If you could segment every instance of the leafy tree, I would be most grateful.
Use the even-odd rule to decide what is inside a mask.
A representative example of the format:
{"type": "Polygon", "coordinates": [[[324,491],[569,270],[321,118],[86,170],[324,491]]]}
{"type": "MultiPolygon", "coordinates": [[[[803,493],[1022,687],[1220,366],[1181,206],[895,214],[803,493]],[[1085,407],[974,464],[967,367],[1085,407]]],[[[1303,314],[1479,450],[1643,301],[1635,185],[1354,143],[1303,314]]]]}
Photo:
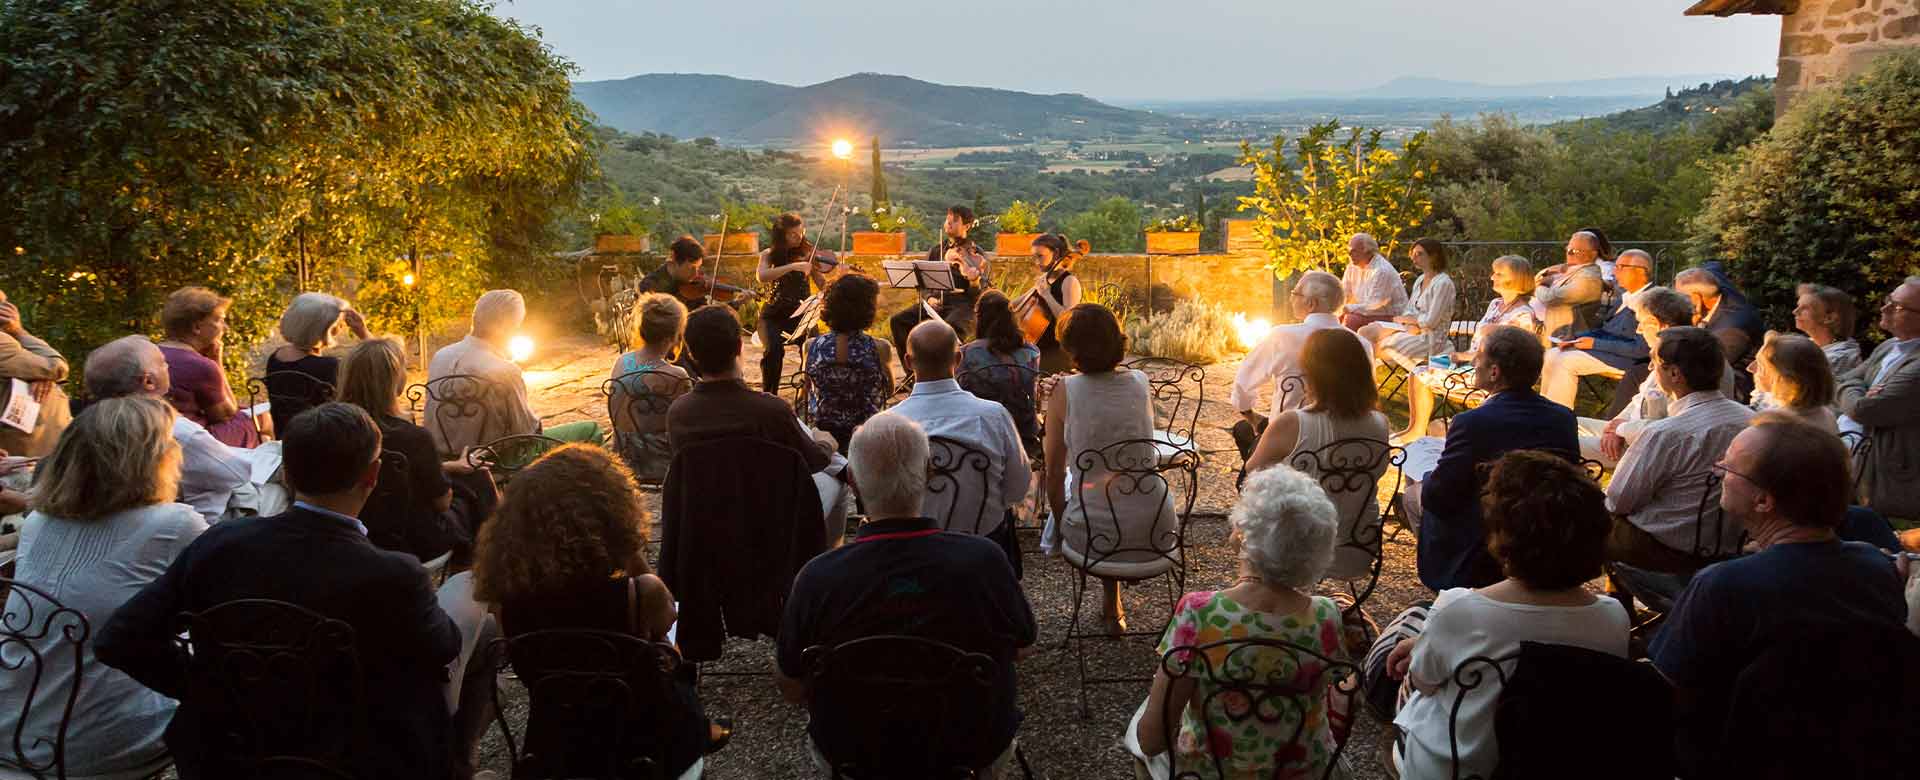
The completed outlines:
{"type": "Polygon", "coordinates": [[[1275,135],[1270,149],[1259,153],[1243,141],[1240,162],[1254,168],[1255,194],[1239,198],[1240,211],[1254,210],[1257,228],[1269,257],[1269,267],[1282,277],[1306,270],[1325,269],[1345,260],[1347,242],[1355,233],[1368,233],[1379,239],[1383,251],[1391,254],[1402,233],[1422,224],[1433,209],[1425,181],[1435,166],[1421,154],[1428,134],[1415,133],[1398,152],[1385,148],[1380,129],[1352,128],[1343,140],[1336,137],[1342,128],[1336,119],[1314,126],[1294,141],[1291,154],[1285,135],[1275,135]]]}
{"type": "Polygon", "coordinates": [[[1095,252],[1144,252],[1143,220],[1139,207],[1129,198],[1116,196],[1100,202],[1091,209],[1069,218],[1065,226],[1066,234],[1073,240],[1088,240],[1095,252]]]}

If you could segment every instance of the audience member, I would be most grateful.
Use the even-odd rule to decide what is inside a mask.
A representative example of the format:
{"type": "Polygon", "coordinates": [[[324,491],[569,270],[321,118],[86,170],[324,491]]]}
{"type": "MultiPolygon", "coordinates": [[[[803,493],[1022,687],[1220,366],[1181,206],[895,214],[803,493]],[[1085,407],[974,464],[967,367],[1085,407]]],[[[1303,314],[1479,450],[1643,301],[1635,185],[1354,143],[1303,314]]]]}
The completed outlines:
{"type": "Polygon", "coordinates": [[[1043,234],[1032,241],[1032,263],[1038,275],[1029,289],[1032,295],[1017,312],[1024,322],[1036,313],[1047,322],[1035,344],[1040,353],[1039,367],[1043,372],[1056,373],[1068,370],[1071,366],[1070,358],[1058,340],[1058,324],[1062,317],[1082,301],[1082,284],[1071,270],[1086,250],[1087,243],[1083,241],[1077,247],[1069,244],[1065,236],[1058,234],[1043,234]]]}
{"type": "MultiPolygon", "coordinates": [[[[77,418],[36,473],[36,508],[23,527],[14,577],[21,585],[37,588],[96,627],[104,624],[122,604],[160,575],[180,552],[208,527],[192,507],[173,502],[181,453],[171,434],[174,411],[159,398],[137,396],[97,401],[77,418]]],[[[0,726],[30,761],[49,766],[60,728],[66,729],[64,776],[78,777],[155,772],[167,756],[161,739],[176,706],[173,700],[142,685],[119,670],[96,663],[91,640],[73,649],[58,633],[6,638],[5,656],[14,661],[0,666],[0,726]],[[78,685],[68,721],[62,724],[68,695],[78,685]],[[77,650],[81,667],[61,656],[77,650]],[[30,653],[46,663],[20,663],[30,653]],[[71,679],[83,667],[83,680],[71,679]]],[[[52,606],[16,591],[7,600],[8,629],[25,629],[52,606]]]]}
{"type": "Polygon", "coordinates": [[[1755,356],[1753,371],[1755,387],[1751,405],[1756,412],[1779,410],[1790,414],[1809,424],[1837,434],[1838,430],[1833,405],[1836,399],[1836,384],[1826,355],[1812,340],[1802,336],[1769,331],[1755,356]]]}
{"type": "Polygon", "coordinates": [[[365,724],[348,757],[350,774],[383,777],[446,777],[448,754],[448,713],[442,688],[448,662],[460,655],[461,632],[438,604],[422,566],[412,556],[374,548],[356,516],[377,481],[381,441],[378,428],[364,412],[347,404],[327,403],[296,417],[282,433],[285,476],[297,499],[292,509],[278,516],[233,519],[216,525],[187,547],[158,579],[127,601],[97,633],[97,657],[161,695],[181,701],[166,734],[166,744],[182,778],[255,776],[259,772],[229,750],[220,715],[189,695],[190,657],[178,641],[181,613],[198,613],[240,598],[288,601],[352,626],[363,694],[358,713],[327,712],[327,706],[349,706],[344,696],[337,702],[315,701],[317,719],[365,724]]]}
{"type": "Polygon", "coordinates": [[[1571,235],[1565,249],[1566,262],[1546,268],[1535,277],[1534,305],[1542,320],[1541,334],[1548,336],[1563,338],[1594,329],[1607,284],[1599,264],[1603,246],[1601,239],[1594,232],[1582,230],[1571,235]]]}
{"type": "Polygon", "coordinates": [[[1457,296],[1455,283],[1447,273],[1448,255],[1444,244],[1432,238],[1423,238],[1414,242],[1410,255],[1413,265],[1421,271],[1403,311],[1389,322],[1369,322],[1357,331],[1378,350],[1387,348],[1403,360],[1409,369],[1433,354],[1443,354],[1449,350],[1449,333],[1457,296]]]}
{"type": "MultiPolygon", "coordinates": [[[[1453,684],[1456,668],[1473,658],[1498,659],[1517,654],[1523,641],[1573,646],[1627,658],[1629,620],[1615,602],[1587,591],[1583,584],[1601,574],[1610,522],[1599,486],[1561,455],[1535,451],[1512,451],[1492,463],[1485,490],[1486,548],[1505,578],[1478,589],[1456,588],[1441,591],[1429,609],[1416,608],[1394,622],[1368,655],[1370,660],[1384,656],[1386,676],[1405,681],[1405,699],[1393,721],[1406,740],[1398,750],[1402,778],[1494,777],[1500,751],[1496,741],[1495,714],[1503,679],[1486,668],[1484,686],[1462,692],[1453,684]]],[[[1378,670],[1369,669],[1369,681],[1381,680],[1378,670]]]]}
{"type": "Polygon", "coordinates": [[[223,338],[227,330],[225,317],[231,300],[202,287],[185,287],[171,293],[164,304],[161,319],[166,338],[158,344],[168,366],[171,384],[166,397],[180,415],[203,426],[219,441],[229,446],[251,448],[259,444],[259,435],[249,410],[242,409],[230,389],[223,364],[224,353],[223,338]]]}
{"type": "MultiPolygon", "coordinates": [[[[1693,576],[1648,648],[1651,661],[1677,687],[1677,751],[1692,770],[1720,764],[1715,755],[1735,682],[1746,666],[1779,637],[1791,637],[1811,625],[1839,627],[1903,626],[1907,611],[1895,567],[1885,554],[1864,543],[1839,541],[1834,530],[1843,523],[1850,483],[1845,449],[1837,436],[1800,423],[1769,419],[1739,433],[1713,468],[1724,477],[1719,504],[1758,552],[1706,567],[1693,576]]],[[[1847,678],[1846,670],[1804,669],[1804,673],[1837,682],[1847,678]]]]}
{"type": "Polygon", "coordinates": [[[1616,254],[1611,243],[1604,233],[1599,227],[1581,227],[1577,232],[1584,232],[1592,235],[1597,240],[1598,258],[1595,263],[1600,269],[1604,280],[1610,288],[1616,287],[1616,254]]]}
{"type": "Polygon", "coordinates": [[[821,319],[831,331],[811,340],[805,350],[805,367],[810,385],[808,400],[814,425],[833,435],[843,453],[855,428],[881,409],[894,390],[891,344],[863,332],[873,324],[877,309],[878,284],[870,277],[851,273],[832,282],[823,293],[821,319]]]}
{"type": "Polygon", "coordinates": [[[1544,351],[1536,334],[1511,326],[1493,326],[1485,335],[1474,360],[1474,387],[1490,394],[1482,406],[1456,414],[1448,428],[1442,454],[1421,489],[1422,514],[1417,551],[1417,565],[1420,581],[1436,593],[1452,588],[1489,587],[1502,579],[1499,563],[1488,554],[1480,498],[1486,479],[1483,466],[1514,450],[1537,449],[1572,455],[1578,448],[1574,417],[1569,409],[1545,399],[1532,390],[1544,360],[1544,351]]]}
{"type": "MultiPolygon", "coordinates": [[[[251,493],[251,467],[241,454],[214,438],[206,428],[181,415],[171,417],[172,435],[182,454],[176,499],[193,507],[210,524],[230,513],[237,493],[251,493]]],[[[87,393],[97,400],[136,396],[165,399],[170,387],[169,365],[161,350],[144,336],[126,336],[91,350],[86,360],[84,374],[87,393]]]]}
{"type": "Polygon", "coordinates": [[[22,457],[39,457],[51,452],[70,419],[69,400],[58,384],[67,378],[70,369],[64,357],[44,341],[25,329],[19,309],[0,291],[0,410],[12,403],[12,380],[17,379],[26,384],[34,401],[40,404],[38,415],[32,422],[24,422],[25,431],[11,424],[0,424],[0,450],[22,457]]]}
{"type": "Polygon", "coordinates": [[[372,338],[360,313],[344,300],[325,293],[309,292],[296,297],[280,318],[278,330],[286,343],[273,350],[267,357],[265,383],[271,399],[270,414],[276,430],[282,429],[293,417],[314,405],[309,399],[316,399],[313,383],[284,376],[282,372],[295,372],[337,389],[339,358],[322,353],[334,346],[337,332],[344,326],[361,342],[372,338]]]}
{"type": "MultiPolygon", "coordinates": [[[[1616,399],[1634,383],[1626,401],[1617,403],[1621,410],[1607,421],[1581,417],[1582,456],[1610,465],[1616,463],[1651,422],[1673,415],[1680,399],[1668,395],[1661,387],[1649,364],[1629,371],[1616,391],[1616,399]],[[1646,371],[1635,380],[1636,373],[1646,371]]],[[[1651,350],[1657,349],[1659,333],[1670,328],[1687,327],[1692,318],[1692,302],[1680,293],[1664,287],[1645,288],[1633,302],[1636,312],[1637,332],[1651,350]]],[[[1729,398],[1733,397],[1735,384],[1731,366],[1722,369],[1719,390],[1729,398]]]]}
{"type": "Polygon", "coordinates": [[[981,294],[976,306],[975,321],[977,338],[961,347],[958,381],[961,387],[979,397],[1000,403],[1011,414],[1026,451],[1035,458],[1040,456],[1040,429],[1035,396],[1040,354],[1038,348],[1026,341],[1013,313],[1010,300],[1000,291],[988,291],[981,294]]]}
{"type": "Polygon", "coordinates": [[[1444,366],[1429,365],[1410,374],[1406,392],[1409,408],[1409,426],[1394,436],[1398,440],[1412,440],[1425,435],[1436,400],[1436,393],[1445,392],[1444,376],[1473,361],[1486,335],[1499,326],[1515,327],[1537,334],[1539,321],[1532,303],[1533,277],[1530,264],[1525,258],[1515,255],[1506,255],[1492,261],[1490,280],[1496,295],[1476,325],[1467,351],[1452,353],[1444,366]]]}
{"type": "Polygon", "coordinates": [[[1381,514],[1375,484],[1389,467],[1387,417],[1377,409],[1377,389],[1373,381],[1373,368],[1359,339],[1343,329],[1326,329],[1308,335],[1302,355],[1308,391],[1313,401],[1305,407],[1284,411],[1267,428],[1246,465],[1248,474],[1282,464],[1298,469],[1337,491],[1329,494],[1338,509],[1335,555],[1326,576],[1342,579],[1366,578],[1379,551],[1381,514]],[[1368,480],[1362,483],[1354,467],[1367,467],[1368,480]],[[1322,455],[1322,448],[1338,443],[1343,445],[1322,455]],[[1338,468],[1341,473],[1330,476],[1322,472],[1338,468]],[[1357,442],[1377,442],[1377,446],[1357,442]]]}
{"type": "Polygon", "coordinates": [[[525,301],[519,292],[504,289],[488,291],[476,300],[468,336],[435,352],[428,366],[428,390],[424,408],[425,428],[433,434],[442,454],[457,455],[509,435],[538,433],[563,442],[601,442],[604,436],[596,423],[583,421],[545,428],[532,408],[521,369],[510,358],[508,342],[525,320],[525,301]],[[471,377],[435,384],[436,380],[448,377],[471,377]]]}
{"type": "Polygon", "coordinates": [[[1685,575],[1739,548],[1739,528],[1723,518],[1701,516],[1701,506],[1711,492],[1706,478],[1733,438],[1749,423],[1754,411],[1724,395],[1717,387],[1726,364],[1720,341],[1704,328],[1683,327],[1659,332],[1652,373],[1666,393],[1676,400],[1671,416],[1650,423],[1619,463],[1607,488],[1607,508],[1617,516],[1608,543],[1609,558],[1645,570],[1685,575]]]}
{"type": "MultiPolygon", "coordinates": [[[[1343,327],[1334,312],[1341,310],[1342,293],[1339,280],[1327,272],[1313,271],[1304,274],[1295,282],[1289,296],[1289,305],[1301,322],[1274,327],[1248,354],[1237,369],[1229,401],[1241,418],[1232,426],[1232,434],[1243,458],[1250,456],[1261,433],[1279,413],[1307,405],[1310,400],[1304,388],[1298,386],[1305,374],[1301,355],[1308,337],[1316,331],[1343,327]],[[1270,382],[1274,384],[1272,400],[1265,416],[1253,411],[1261,392],[1270,382]]],[[[1372,345],[1362,342],[1371,362],[1372,345]]]]}
{"type": "Polygon", "coordinates": [[[1706,268],[1691,268],[1676,274],[1673,287],[1693,300],[1696,326],[1709,330],[1721,343],[1728,363],[1735,368],[1738,393],[1733,399],[1744,403],[1752,389],[1752,378],[1745,370],[1764,338],[1765,326],[1761,318],[1744,297],[1726,294],[1735,287],[1724,275],[1706,268]]]}
{"type": "Polygon", "coordinates": [[[1621,293],[1615,296],[1614,308],[1601,326],[1566,339],[1556,339],[1547,354],[1541,382],[1541,395],[1572,409],[1577,399],[1580,377],[1595,374],[1622,373],[1650,360],[1650,347],[1638,331],[1638,319],[1634,309],[1634,300],[1650,285],[1652,258],[1642,250],[1631,249],[1622,253],[1614,264],[1615,274],[1621,293]]]}
{"type": "Polygon", "coordinates": [[[795,578],[777,641],[777,684],[788,702],[808,705],[810,746],[823,773],[832,773],[829,764],[855,762],[879,768],[895,764],[887,755],[854,755],[860,734],[884,726],[873,721],[871,703],[847,700],[807,684],[811,671],[802,656],[809,647],[832,647],[866,637],[901,634],[947,643],[965,651],[987,654],[994,660],[992,720],[971,725],[976,738],[961,744],[899,744],[910,765],[926,751],[938,751],[944,765],[968,767],[980,777],[1001,778],[1008,770],[1020,721],[1014,665],[1017,655],[1037,641],[1037,627],[1030,608],[1002,551],[988,540],[940,529],[923,513],[928,440],[917,423],[892,412],[876,415],[853,434],[849,462],[872,520],[861,527],[855,542],[813,558],[795,578]]]}
{"type": "Polygon", "coordinates": [[[799,309],[816,287],[824,292],[827,285],[825,274],[827,267],[816,256],[814,245],[807,239],[804,222],[797,213],[785,213],[776,218],[770,226],[772,246],[760,253],[756,271],[757,280],[773,289],[760,309],[758,328],[763,352],[760,362],[762,390],[768,393],[777,393],[782,375],[787,343],[785,334],[799,330],[799,309]]]}
{"type": "Polygon", "coordinates": [[[1134,479],[1107,473],[1110,468],[1153,462],[1157,446],[1147,443],[1121,446],[1135,451],[1107,450],[1117,443],[1152,439],[1154,421],[1147,375],[1120,366],[1127,341],[1111,311],[1097,304],[1082,304],[1069,311],[1059,326],[1059,339],[1079,373],[1065,377],[1048,399],[1045,453],[1047,492],[1051,514],[1041,542],[1043,551],[1061,554],[1072,564],[1100,577],[1103,586],[1102,621],[1111,634],[1125,631],[1118,580],[1154,576],[1176,564],[1170,549],[1177,525],[1172,486],[1146,479],[1122,489],[1112,481],[1134,479]],[[1081,456],[1094,449],[1107,451],[1108,458],[1081,456]]]}
{"type": "Polygon", "coordinates": [[[1218,766],[1226,777],[1324,777],[1338,752],[1329,722],[1347,719],[1348,713],[1334,709],[1347,703],[1324,690],[1340,672],[1328,663],[1343,660],[1341,608],[1330,598],[1310,594],[1334,557],[1337,511],[1314,479],[1283,465],[1249,474],[1229,519],[1238,548],[1238,578],[1229,589],[1188,593],[1180,600],[1157,651],[1170,660],[1159,666],[1148,696],[1135,715],[1123,740],[1154,777],[1213,777],[1218,766]],[[1220,690],[1223,680],[1271,684],[1290,681],[1299,694],[1245,705],[1240,693],[1220,690]],[[1230,640],[1278,641],[1302,650],[1227,645],[1206,647],[1230,640]],[[1187,672],[1179,678],[1169,674],[1169,667],[1187,672]]]}
{"type": "Polygon", "coordinates": [[[1032,480],[1031,468],[1010,414],[999,404],[979,398],[960,388],[951,376],[957,360],[955,331],[943,321],[929,320],[915,327],[908,336],[908,358],[916,379],[910,396],[890,411],[918,424],[928,436],[944,438],[972,448],[987,456],[984,465],[963,456],[962,451],[950,452],[948,465],[956,471],[951,482],[927,493],[923,514],[941,524],[945,530],[978,533],[996,541],[1005,550],[1017,576],[1022,573],[1018,543],[1014,533],[1011,509],[1024,499],[1032,480]]]}
{"type": "Polygon", "coordinates": [[[1378,241],[1368,234],[1360,233],[1350,238],[1348,250],[1349,261],[1341,279],[1345,304],[1340,317],[1343,326],[1356,330],[1369,323],[1390,320],[1407,307],[1407,295],[1398,272],[1380,252],[1378,241]]]}
{"type": "Polygon", "coordinates": [[[682,342],[688,311],[679,299],[666,293],[648,293],[640,296],[633,307],[631,342],[640,346],[616,359],[612,372],[616,392],[609,399],[609,417],[614,431],[613,447],[636,477],[645,480],[663,480],[673,453],[666,436],[666,406],[692,387],[688,371],[671,361],[682,342]]]}
{"type": "MultiPolygon", "coordinates": [[[[616,633],[651,642],[668,642],[677,616],[676,599],[647,563],[647,513],[633,476],[604,449],[571,444],[554,450],[527,466],[508,487],[497,516],[481,530],[473,573],[474,598],[493,606],[503,633],[511,640],[539,631],[578,630],[616,633]]],[[[622,763],[644,756],[666,755],[658,775],[675,778],[730,738],[731,720],[705,718],[695,683],[695,666],[685,663],[671,679],[671,697],[656,700],[658,669],[634,670],[625,692],[631,699],[620,748],[622,763]]],[[[541,757],[540,771],[552,777],[582,777],[602,773],[604,765],[587,765],[582,758],[598,758],[577,736],[553,731],[566,726],[565,714],[536,697],[528,717],[526,739],[528,747],[565,748],[541,757]]],[[[518,676],[530,683],[593,660],[542,655],[545,645],[514,646],[510,659],[518,676]]]]}
{"type": "MultiPolygon", "coordinates": [[[[1838,407],[1845,416],[1862,427],[1872,444],[1864,466],[1866,503],[1884,516],[1920,521],[1920,276],[1910,276],[1890,293],[1881,309],[1880,325],[1890,336],[1861,364],[1840,381],[1838,407]]],[[[1902,540],[1911,547],[1920,541],[1911,531],[1902,540]]]]}
{"type": "Polygon", "coordinates": [[[1797,289],[1796,305],[1793,311],[1794,327],[1809,338],[1822,349],[1836,378],[1843,377],[1860,364],[1862,356],[1860,345],[1854,338],[1858,314],[1851,295],[1834,287],[1816,284],[1800,284],[1797,289]]]}

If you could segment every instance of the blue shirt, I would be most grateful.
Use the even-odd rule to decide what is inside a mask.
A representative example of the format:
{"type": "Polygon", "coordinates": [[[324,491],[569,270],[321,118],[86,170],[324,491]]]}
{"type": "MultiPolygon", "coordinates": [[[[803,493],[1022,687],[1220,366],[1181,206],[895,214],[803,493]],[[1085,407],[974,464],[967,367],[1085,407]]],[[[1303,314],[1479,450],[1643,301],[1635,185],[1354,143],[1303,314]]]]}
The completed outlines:
{"type": "Polygon", "coordinates": [[[355,517],[332,511],[315,505],[305,501],[294,501],[293,507],[299,508],[337,520],[346,524],[355,529],[364,537],[368,534],[368,529],[362,522],[355,517]]]}

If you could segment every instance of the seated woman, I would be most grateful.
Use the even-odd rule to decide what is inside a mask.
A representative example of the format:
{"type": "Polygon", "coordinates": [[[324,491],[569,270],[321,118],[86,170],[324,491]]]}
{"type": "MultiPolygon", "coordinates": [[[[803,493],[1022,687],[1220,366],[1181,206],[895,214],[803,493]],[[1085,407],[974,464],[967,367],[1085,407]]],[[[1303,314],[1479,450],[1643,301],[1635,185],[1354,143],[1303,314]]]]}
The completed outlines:
{"type": "Polygon", "coordinates": [[[1012,416],[1019,435],[1030,456],[1038,456],[1041,448],[1034,392],[1039,370],[1040,350],[1025,340],[1014,317],[1009,298],[999,291],[989,291],[981,295],[976,305],[975,325],[978,338],[964,345],[960,351],[960,363],[956,375],[960,386],[976,396],[1002,404],[1012,416]]]}
{"type": "Polygon", "coordinates": [[[161,319],[166,338],[158,343],[172,379],[166,399],[181,416],[205,427],[216,440],[233,447],[250,448],[258,445],[260,438],[250,411],[240,407],[229,386],[222,361],[224,356],[223,337],[227,330],[225,315],[232,301],[202,287],[185,287],[171,293],[163,306],[161,319]]]}
{"type": "MultiPolygon", "coordinates": [[[[528,465],[508,487],[498,513],[480,532],[473,575],[474,598],[492,605],[509,640],[544,630],[581,630],[622,634],[651,642],[664,642],[677,618],[676,599],[651,571],[646,558],[648,518],[633,476],[606,449],[573,443],[559,448],[528,465]]],[[[640,670],[629,680],[631,694],[638,698],[626,727],[622,759],[664,753],[664,777],[677,777],[726,743],[732,731],[729,719],[707,719],[694,686],[695,666],[681,664],[663,690],[659,679],[640,670]]],[[[536,698],[527,720],[527,750],[555,763],[540,767],[541,777],[600,776],[605,766],[592,764],[592,749],[567,730],[563,712],[536,698]]],[[[515,649],[510,660],[521,679],[528,682],[587,659],[553,657],[515,649]]]]}
{"type": "Polygon", "coordinates": [[[1333,557],[1336,510],[1312,477],[1278,466],[1249,475],[1230,517],[1239,560],[1237,583],[1223,591],[1190,593],[1181,599],[1159,647],[1160,655],[1175,654],[1156,674],[1147,700],[1136,713],[1123,740],[1156,780],[1173,776],[1213,778],[1326,777],[1336,749],[1330,722],[1346,719],[1346,705],[1322,687],[1334,683],[1337,670],[1328,662],[1344,660],[1340,608],[1328,597],[1309,595],[1333,557]],[[1219,680],[1279,681],[1310,688],[1306,695],[1260,703],[1257,708],[1228,708],[1237,697],[1218,693],[1219,680]],[[1177,652],[1181,648],[1242,639],[1276,640],[1300,649],[1214,647],[1199,652],[1177,652]],[[1172,745],[1166,743],[1169,732],[1177,732],[1172,745]],[[1176,678],[1167,668],[1187,673],[1176,678]]]}
{"type": "Polygon", "coordinates": [[[316,384],[287,376],[282,372],[297,372],[337,389],[339,358],[322,353],[334,345],[338,330],[344,326],[361,342],[371,338],[361,314],[344,300],[325,293],[309,292],[296,297],[280,318],[278,329],[286,343],[269,354],[266,363],[265,385],[272,401],[270,415],[276,430],[281,430],[295,416],[319,402],[331,399],[315,395],[316,384]]]}
{"type": "Polygon", "coordinates": [[[1414,242],[1410,255],[1413,265],[1421,271],[1403,312],[1390,321],[1402,328],[1394,328],[1378,322],[1365,324],[1357,332],[1375,345],[1376,355],[1387,349],[1403,359],[1409,369],[1435,354],[1443,354],[1447,350],[1448,336],[1457,297],[1456,285],[1447,273],[1448,255],[1444,244],[1433,238],[1422,238],[1414,242]]]}
{"type": "MultiPolygon", "coordinates": [[[[208,527],[198,511],[174,501],[182,454],[172,435],[174,411],[158,399],[134,396],[97,401],[76,418],[35,473],[36,510],[26,517],[14,577],[23,585],[38,589],[86,619],[95,637],[119,607],[166,571],[176,556],[208,527]]],[[[75,682],[72,644],[62,641],[60,628],[73,621],[53,615],[49,634],[8,640],[0,652],[0,734],[9,735],[0,757],[11,762],[16,746],[34,763],[47,765],[71,686],[80,683],[64,745],[66,777],[94,776],[160,769],[168,754],[162,738],[177,704],[95,659],[91,637],[79,650],[84,678],[75,682]],[[44,659],[44,664],[28,660],[29,653],[44,659]]],[[[48,617],[52,604],[16,588],[6,598],[7,629],[25,630],[48,617]]]]}
{"type": "Polygon", "coordinates": [[[1405,735],[1404,748],[1395,750],[1401,778],[1412,780],[1494,775],[1499,752],[1495,739],[1494,714],[1501,686],[1496,675],[1487,674],[1487,683],[1465,694],[1455,717],[1454,670],[1469,658],[1502,658],[1516,653],[1523,641],[1575,646],[1626,658],[1628,647],[1629,618],[1617,601],[1585,590],[1584,583],[1600,575],[1610,523],[1602,491],[1581,468],[1558,455],[1535,451],[1513,451],[1494,463],[1483,494],[1488,551],[1501,565],[1507,579],[1481,589],[1451,588],[1440,593],[1430,609],[1414,608],[1395,620],[1376,643],[1368,658],[1384,658],[1384,668],[1367,669],[1367,680],[1402,679],[1404,700],[1393,722],[1405,735]],[[1458,738],[1459,768],[1454,767],[1449,724],[1458,738]]]}
{"type": "Polygon", "coordinates": [[[1387,417],[1377,410],[1377,395],[1372,364],[1361,342],[1345,329],[1324,329],[1310,333],[1301,352],[1308,392],[1313,401],[1304,408],[1282,412],[1264,431],[1246,465],[1248,475],[1283,463],[1321,481],[1339,511],[1334,561],[1326,576],[1341,579],[1359,579],[1369,576],[1373,560],[1379,555],[1381,516],[1376,485],[1389,466],[1387,417]],[[1353,472],[1356,465],[1365,466],[1369,479],[1363,484],[1353,484],[1359,475],[1353,472]],[[1347,440],[1356,440],[1328,452],[1320,453],[1322,447],[1347,440]],[[1344,471],[1330,476],[1322,471],[1338,467],[1344,471]]]}
{"type": "Polygon", "coordinates": [[[406,458],[406,484],[388,484],[384,479],[373,491],[358,517],[367,528],[369,541],[384,549],[409,553],[426,562],[452,551],[454,570],[463,567],[471,554],[471,540],[478,524],[485,519],[498,499],[489,474],[473,467],[462,456],[442,462],[429,432],[399,414],[399,398],[407,379],[404,346],[396,337],[364,339],[349,352],[340,368],[338,400],[365,409],[382,433],[382,448],[406,458]]]}
{"type": "Polygon", "coordinates": [[[1855,369],[1863,359],[1860,346],[1854,338],[1857,316],[1857,311],[1851,296],[1844,291],[1826,285],[1802,284],[1797,287],[1797,301],[1793,312],[1795,327],[1819,346],[1829,362],[1833,376],[1841,377],[1855,369]]]}
{"type": "Polygon", "coordinates": [[[683,336],[687,314],[686,305],[671,295],[647,292],[636,301],[631,317],[633,332],[631,338],[640,348],[617,357],[611,374],[618,386],[609,401],[609,417],[614,430],[613,447],[638,479],[663,480],[673,455],[666,433],[666,410],[673,400],[691,388],[691,379],[685,369],[671,362],[683,336]]]}
{"type": "Polygon", "coordinates": [[[1835,378],[1826,354],[1813,340],[1802,336],[1769,331],[1755,357],[1753,372],[1755,387],[1751,405],[1756,412],[1782,411],[1816,427],[1838,434],[1839,430],[1833,407],[1836,399],[1835,378]]]}
{"type": "MultiPolygon", "coordinates": [[[[1525,257],[1506,255],[1492,261],[1490,279],[1497,296],[1477,323],[1467,351],[1451,353],[1445,366],[1430,364],[1423,369],[1412,372],[1406,388],[1409,410],[1409,426],[1394,435],[1395,442],[1405,442],[1426,435],[1437,393],[1449,391],[1444,379],[1449,372],[1470,366],[1482,335],[1495,325],[1508,325],[1538,332],[1541,315],[1533,306],[1534,277],[1531,264],[1525,257]]],[[[1469,381],[1460,386],[1471,386],[1469,381]]]]}
{"type": "Polygon", "coordinates": [[[843,455],[854,429],[880,410],[893,391],[891,344],[864,333],[876,318],[878,285],[872,278],[851,273],[830,283],[823,294],[821,319],[832,331],[810,340],[805,349],[805,368],[811,387],[809,395],[810,414],[816,427],[834,437],[843,455]]]}
{"type": "Polygon", "coordinates": [[[1148,479],[1134,485],[1131,477],[1103,473],[1111,467],[1133,468],[1157,462],[1159,450],[1151,441],[1110,449],[1115,443],[1153,439],[1155,424],[1146,374],[1120,367],[1127,341],[1111,311],[1097,304],[1081,304],[1068,311],[1058,326],[1058,338],[1079,373],[1063,377],[1057,390],[1049,395],[1044,447],[1050,514],[1041,547],[1100,577],[1103,586],[1102,621],[1109,633],[1119,634],[1126,629],[1118,582],[1155,576],[1176,565],[1172,548],[1178,523],[1172,487],[1148,479]],[[1081,455],[1093,450],[1105,451],[1107,458],[1092,457],[1093,471],[1081,455]]]}

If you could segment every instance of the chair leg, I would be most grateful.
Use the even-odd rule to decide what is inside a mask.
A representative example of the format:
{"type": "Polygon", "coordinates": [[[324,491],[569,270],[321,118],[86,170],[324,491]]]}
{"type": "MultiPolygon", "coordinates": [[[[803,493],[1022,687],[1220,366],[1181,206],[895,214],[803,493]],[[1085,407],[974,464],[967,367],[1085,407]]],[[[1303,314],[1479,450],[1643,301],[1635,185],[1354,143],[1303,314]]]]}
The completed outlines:
{"type": "Polygon", "coordinates": [[[1082,637],[1078,630],[1078,621],[1087,587],[1088,576],[1084,569],[1079,569],[1073,607],[1066,633],[1063,639],[1063,649],[1073,655],[1076,666],[1078,687],[1078,701],[1082,719],[1090,718],[1090,711],[1086,699],[1086,667],[1082,637]]]}
{"type": "Polygon", "coordinates": [[[1015,758],[1020,768],[1023,778],[1030,780],[1034,779],[1034,774],[1022,747],[1016,744],[1015,749],[1015,758]]]}

